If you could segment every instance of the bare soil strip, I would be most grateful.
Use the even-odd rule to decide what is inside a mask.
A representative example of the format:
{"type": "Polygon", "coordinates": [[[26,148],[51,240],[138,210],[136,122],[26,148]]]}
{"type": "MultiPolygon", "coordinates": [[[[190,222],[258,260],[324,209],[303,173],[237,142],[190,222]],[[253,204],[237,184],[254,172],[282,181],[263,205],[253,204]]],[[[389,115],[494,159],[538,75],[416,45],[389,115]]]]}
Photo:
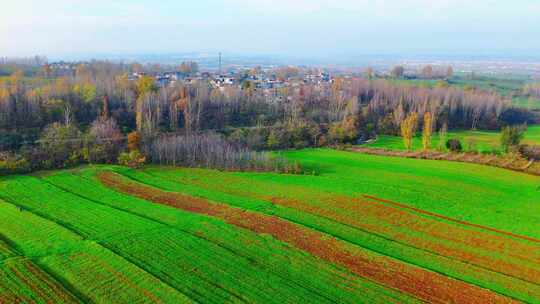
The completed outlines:
{"type": "MultiPolygon", "coordinates": [[[[409,246],[458,261],[478,266],[477,270],[481,271],[488,270],[515,278],[525,283],[540,285],[540,247],[534,242],[510,236],[506,233],[499,233],[485,227],[453,219],[398,203],[386,201],[372,196],[365,196],[361,198],[354,198],[341,195],[329,194],[322,192],[306,193],[304,189],[298,189],[302,199],[287,197],[275,197],[276,193],[270,194],[264,194],[248,189],[241,190],[227,185],[235,184],[234,177],[229,181],[209,187],[204,183],[195,183],[198,187],[217,190],[229,194],[272,202],[272,204],[294,209],[310,214],[332,220],[382,237],[391,239],[404,245],[409,246]]],[[[513,285],[515,289],[527,290],[527,286],[517,286],[513,285]]]]}
{"type": "Polygon", "coordinates": [[[423,214],[439,218],[448,221],[457,223],[463,225],[481,229],[489,231],[519,239],[521,239],[536,243],[540,243],[540,240],[535,238],[516,234],[509,232],[497,229],[468,222],[455,219],[431,212],[416,208],[403,204],[375,197],[374,196],[364,195],[364,197],[378,201],[384,203],[396,206],[401,208],[411,210],[423,214]]]}
{"type": "Polygon", "coordinates": [[[466,226],[452,224],[417,215],[407,210],[403,210],[394,206],[382,204],[378,201],[351,199],[336,197],[323,200],[328,204],[326,206],[314,205],[302,201],[279,198],[270,199],[275,204],[331,219],[363,230],[395,240],[407,245],[478,266],[535,284],[540,284],[540,247],[527,243],[521,243],[514,239],[499,235],[472,230],[466,226]]]}
{"type": "Polygon", "coordinates": [[[111,172],[102,172],[99,177],[103,184],[124,193],[157,203],[222,219],[227,223],[259,233],[271,235],[275,238],[327,261],[345,267],[355,274],[372,280],[432,303],[518,303],[514,300],[498,294],[492,291],[413,266],[390,258],[367,251],[338,240],[324,234],[284,220],[280,218],[247,211],[226,205],[213,203],[204,199],[187,196],[179,193],[167,192],[154,188],[129,181],[111,172]]]}

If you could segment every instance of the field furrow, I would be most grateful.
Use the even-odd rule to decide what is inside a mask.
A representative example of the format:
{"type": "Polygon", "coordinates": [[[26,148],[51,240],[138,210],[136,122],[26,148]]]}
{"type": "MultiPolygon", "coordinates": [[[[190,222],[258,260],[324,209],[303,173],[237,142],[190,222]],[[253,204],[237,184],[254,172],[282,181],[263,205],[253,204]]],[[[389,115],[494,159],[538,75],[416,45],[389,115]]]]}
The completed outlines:
{"type": "Polygon", "coordinates": [[[82,303],[79,299],[69,292],[65,287],[44,271],[29,260],[24,258],[17,258],[8,260],[0,263],[0,303],[82,303]]]}
{"type": "Polygon", "coordinates": [[[335,197],[328,200],[322,206],[297,200],[291,200],[276,198],[269,199],[275,204],[326,217],[336,221],[374,233],[422,249],[508,275],[535,284],[540,284],[540,248],[533,243],[515,241],[514,239],[479,231],[437,220],[420,216],[367,199],[361,200],[335,197]]]}
{"type": "MultiPolygon", "coordinates": [[[[0,261],[0,303],[80,303],[81,300],[46,271],[31,260],[21,255],[16,249],[11,247],[12,242],[0,231],[0,253],[2,258],[0,261]]],[[[0,201],[0,223],[7,212],[3,208],[7,203],[0,201]]]]}
{"type": "MultiPolygon", "coordinates": [[[[255,199],[265,200],[274,204],[329,218],[338,222],[369,231],[397,241],[476,265],[496,272],[500,272],[536,284],[540,284],[540,247],[537,240],[529,237],[517,235],[436,215],[400,204],[392,204],[373,197],[359,199],[338,195],[332,195],[322,192],[312,191],[307,195],[298,200],[289,196],[290,188],[268,195],[274,191],[261,187],[244,188],[241,190],[233,188],[238,178],[231,178],[229,182],[212,184],[211,189],[224,193],[255,199]]],[[[293,193],[309,193],[305,189],[301,189],[297,187],[293,193]]],[[[194,183],[199,186],[206,187],[204,183],[194,183]]]]}
{"type": "Polygon", "coordinates": [[[10,247],[6,242],[0,234],[0,262],[1,262],[9,258],[16,256],[16,254],[10,247]]]}
{"type": "MultiPolygon", "coordinates": [[[[51,220],[83,236],[90,242],[103,246],[114,253],[198,301],[209,303],[236,302],[240,301],[273,303],[298,302],[328,303],[340,299],[343,303],[404,302],[416,302],[413,298],[358,278],[352,280],[336,276],[323,277],[318,274],[319,268],[325,276],[336,271],[331,265],[313,260],[307,255],[294,254],[294,263],[299,266],[293,268],[277,263],[271,267],[270,261],[264,267],[232,252],[217,244],[208,241],[204,238],[181,232],[152,220],[147,216],[137,216],[131,212],[121,210],[117,207],[107,206],[98,203],[99,195],[93,200],[84,199],[81,195],[76,195],[66,192],[50,183],[31,177],[21,177],[8,183],[0,184],[1,195],[10,200],[17,200],[28,212],[34,212],[51,220]],[[313,262],[312,273],[304,273],[303,267],[313,262]],[[23,191],[30,186],[35,190],[30,193],[23,191]],[[299,276],[303,281],[291,280],[299,276]],[[323,287],[319,291],[311,285],[323,287]],[[139,227],[130,232],[129,227],[139,227]]],[[[199,222],[198,228],[203,230],[209,217],[192,218],[176,213],[172,208],[163,213],[179,221],[179,225],[190,226],[199,222]]],[[[237,229],[224,236],[228,242],[238,242],[237,237],[246,233],[237,229]]],[[[275,254],[262,245],[258,258],[258,262],[275,254]],[[263,251],[270,256],[265,257],[263,251]]],[[[283,252],[281,259],[289,259],[291,249],[283,248],[279,252],[283,252]]],[[[157,206],[147,203],[150,211],[157,206]]],[[[51,267],[63,267],[58,263],[51,267]]],[[[237,251],[242,251],[242,246],[238,246],[237,251]]],[[[343,275],[341,270],[336,274],[343,275]]],[[[267,240],[271,244],[275,241],[267,240]]]]}
{"type": "MultiPolygon", "coordinates": [[[[124,239],[111,242],[112,249],[127,253],[130,260],[146,263],[140,266],[149,269],[159,269],[169,264],[165,272],[170,272],[169,267],[184,269],[184,285],[191,281],[186,278],[194,276],[198,280],[203,280],[205,284],[193,284],[186,288],[208,302],[203,293],[212,286],[204,287],[212,280],[220,283],[223,277],[229,277],[237,272],[236,268],[259,273],[264,281],[249,281],[249,285],[243,286],[245,278],[236,283],[240,289],[248,288],[255,283],[264,294],[258,296],[270,300],[269,295],[278,301],[283,296],[294,302],[331,302],[354,303],[369,302],[400,303],[413,301],[412,299],[393,291],[364,280],[347,272],[313,260],[304,254],[271,239],[263,238],[204,216],[176,211],[168,208],[159,208],[145,201],[114,191],[99,184],[94,175],[87,172],[79,174],[63,174],[47,177],[48,182],[66,188],[82,197],[93,198],[94,203],[103,204],[168,225],[173,229],[142,234],[135,240],[132,236],[124,245],[124,239]],[[141,244],[141,251],[127,249],[134,244],[141,244]],[[150,261],[139,255],[149,254],[157,258],[150,261]],[[200,239],[208,241],[218,246],[209,248],[200,239]],[[179,244],[178,231],[191,234],[182,237],[179,244]],[[284,293],[285,288],[294,290],[294,294],[284,293]],[[214,264],[220,265],[214,270],[214,264]],[[154,248],[161,250],[154,253],[154,248]],[[184,249],[186,243],[191,245],[184,249]],[[142,247],[148,248],[145,252],[142,247]]],[[[173,272],[168,278],[175,277],[173,272]]]]}
{"type": "Polygon", "coordinates": [[[415,215],[400,209],[384,207],[378,201],[356,199],[295,186],[282,187],[269,182],[264,186],[250,180],[251,186],[246,186],[246,181],[237,175],[220,173],[211,175],[207,172],[189,171],[194,173],[191,178],[186,178],[177,170],[166,170],[146,172],[137,172],[121,170],[121,173],[134,179],[168,191],[176,191],[251,210],[278,216],[282,218],[336,237],[361,247],[473,284],[528,302],[536,302],[540,297],[540,285],[520,278],[530,278],[533,282],[538,280],[538,247],[522,239],[509,238],[504,235],[457,225],[453,222],[444,221],[440,219],[426,218],[424,214],[415,215]],[[521,273],[510,267],[502,267],[509,264],[515,264],[529,273],[521,273]],[[501,270],[518,275],[515,277],[489,269],[501,270]],[[490,264],[480,258],[484,256],[494,262],[490,264]],[[359,212],[359,206],[365,209],[359,212]]]}
{"type": "MultiPolygon", "coordinates": [[[[70,287],[74,292],[86,301],[99,302],[131,303],[135,302],[148,303],[155,303],[173,301],[180,303],[190,302],[187,298],[173,289],[94,242],[89,241],[55,223],[33,214],[30,209],[21,212],[12,205],[4,202],[0,204],[0,233],[18,248],[24,256],[32,259],[38,265],[46,268],[63,284],[70,287]]],[[[38,275],[25,275],[30,278],[37,278],[38,275]]]]}
{"type": "Polygon", "coordinates": [[[25,176],[0,177],[0,302],[46,303],[51,302],[118,303],[382,303],[540,303],[539,178],[493,168],[467,164],[380,157],[322,149],[281,152],[287,159],[300,162],[307,174],[296,175],[246,172],[222,172],[214,170],[149,166],[139,170],[116,166],[92,166],[25,176]]]}
{"type": "Polygon", "coordinates": [[[191,212],[200,213],[223,219],[228,223],[260,233],[269,234],[280,240],[290,244],[320,258],[345,267],[356,274],[372,279],[378,282],[431,302],[488,303],[502,303],[513,302],[513,300],[484,289],[403,263],[371,252],[365,251],[332,238],[281,219],[224,205],[212,203],[203,199],[186,196],[178,193],[164,192],[157,189],[128,181],[115,174],[105,172],[100,174],[101,179],[105,184],[118,190],[138,197],[191,212]]]}
{"type": "MultiPolygon", "coordinates": [[[[432,217],[434,217],[455,223],[462,225],[471,227],[501,235],[526,241],[534,243],[540,243],[539,239],[522,235],[517,234],[506,231],[472,223],[460,220],[455,219],[445,216],[431,212],[426,211],[418,208],[411,207],[407,205],[391,201],[368,195],[362,195],[369,199],[392,205],[404,209],[411,210],[418,213],[432,217]]],[[[538,249],[535,247],[536,251],[538,249]]]]}

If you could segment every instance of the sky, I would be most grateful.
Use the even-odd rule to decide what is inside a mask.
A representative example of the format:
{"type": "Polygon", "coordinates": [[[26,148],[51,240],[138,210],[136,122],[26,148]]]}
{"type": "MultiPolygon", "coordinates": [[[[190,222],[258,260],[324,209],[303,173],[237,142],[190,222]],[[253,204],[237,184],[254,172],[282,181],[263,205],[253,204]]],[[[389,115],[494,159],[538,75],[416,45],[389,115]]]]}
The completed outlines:
{"type": "Polygon", "coordinates": [[[37,55],[56,56],[86,54],[139,54],[143,53],[222,52],[253,54],[272,54],[288,56],[341,56],[380,53],[396,54],[407,53],[455,53],[496,52],[538,54],[540,50],[540,0],[277,0],[9,0],[5,0],[0,9],[0,56],[22,56],[37,55]]]}

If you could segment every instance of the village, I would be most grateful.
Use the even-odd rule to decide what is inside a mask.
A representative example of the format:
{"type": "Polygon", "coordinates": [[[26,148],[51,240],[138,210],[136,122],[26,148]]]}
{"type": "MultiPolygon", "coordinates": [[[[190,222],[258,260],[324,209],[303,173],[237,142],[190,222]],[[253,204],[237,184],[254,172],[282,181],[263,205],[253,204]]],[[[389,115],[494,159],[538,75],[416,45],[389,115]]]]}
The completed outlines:
{"type": "MultiPolygon", "coordinates": [[[[217,70],[199,71],[197,64],[193,62],[185,62],[178,67],[160,67],[158,68],[146,67],[129,68],[130,72],[128,76],[129,81],[136,81],[143,77],[152,77],[155,81],[155,85],[160,88],[173,86],[178,83],[187,84],[194,84],[204,82],[208,83],[211,88],[223,90],[227,88],[240,88],[244,89],[249,88],[256,90],[267,91],[291,86],[296,87],[303,84],[318,85],[331,84],[335,78],[330,73],[319,69],[311,70],[305,70],[294,66],[276,68],[278,67],[262,68],[239,67],[229,68],[224,72],[220,66],[217,70]],[[295,71],[291,73],[279,73],[282,69],[295,71]],[[192,66],[189,68],[181,68],[184,66],[192,66]]],[[[88,66],[90,62],[65,62],[54,62],[46,65],[49,73],[55,77],[64,76],[75,76],[77,68],[88,66]]]]}

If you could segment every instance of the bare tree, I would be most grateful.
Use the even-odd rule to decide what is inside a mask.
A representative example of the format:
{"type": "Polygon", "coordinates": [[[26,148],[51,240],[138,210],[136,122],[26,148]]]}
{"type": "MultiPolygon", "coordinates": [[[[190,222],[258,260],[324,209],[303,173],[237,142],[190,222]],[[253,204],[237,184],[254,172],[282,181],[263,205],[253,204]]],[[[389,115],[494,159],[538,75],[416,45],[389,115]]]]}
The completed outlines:
{"type": "Polygon", "coordinates": [[[454,70],[452,66],[448,66],[448,67],[446,71],[446,75],[445,75],[447,79],[448,79],[452,78],[454,74],[454,70]]]}
{"type": "Polygon", "coordinates": [[[150,153],[152,161],[162,164],[177,166],[200,167],[229,170],[242,170],[271,171],[299,173],[297,165],[291,165],[282,158],[277,158],[268,153],[262,152],[254,152],[247,149],[235,146],[224,140],[221,136],[214,134],[206,134],[202,135],[170,136],[162,136],[156,139],[150,148],[150,153]]]}
{"type": "Polygon", "coordinates": [[[403,66],[399,65],[393,68],[391,72],[391,75],[396,78],[400,78],[404,76],[404,72],[405,70],[403,66]]]}
{"type": "Polygon", "coordinates": [[[422,70],[422,76],[427,79],[429,79],[433,78],[434,71],[432,66],[430,65],[426,65],[422,70]]]}

